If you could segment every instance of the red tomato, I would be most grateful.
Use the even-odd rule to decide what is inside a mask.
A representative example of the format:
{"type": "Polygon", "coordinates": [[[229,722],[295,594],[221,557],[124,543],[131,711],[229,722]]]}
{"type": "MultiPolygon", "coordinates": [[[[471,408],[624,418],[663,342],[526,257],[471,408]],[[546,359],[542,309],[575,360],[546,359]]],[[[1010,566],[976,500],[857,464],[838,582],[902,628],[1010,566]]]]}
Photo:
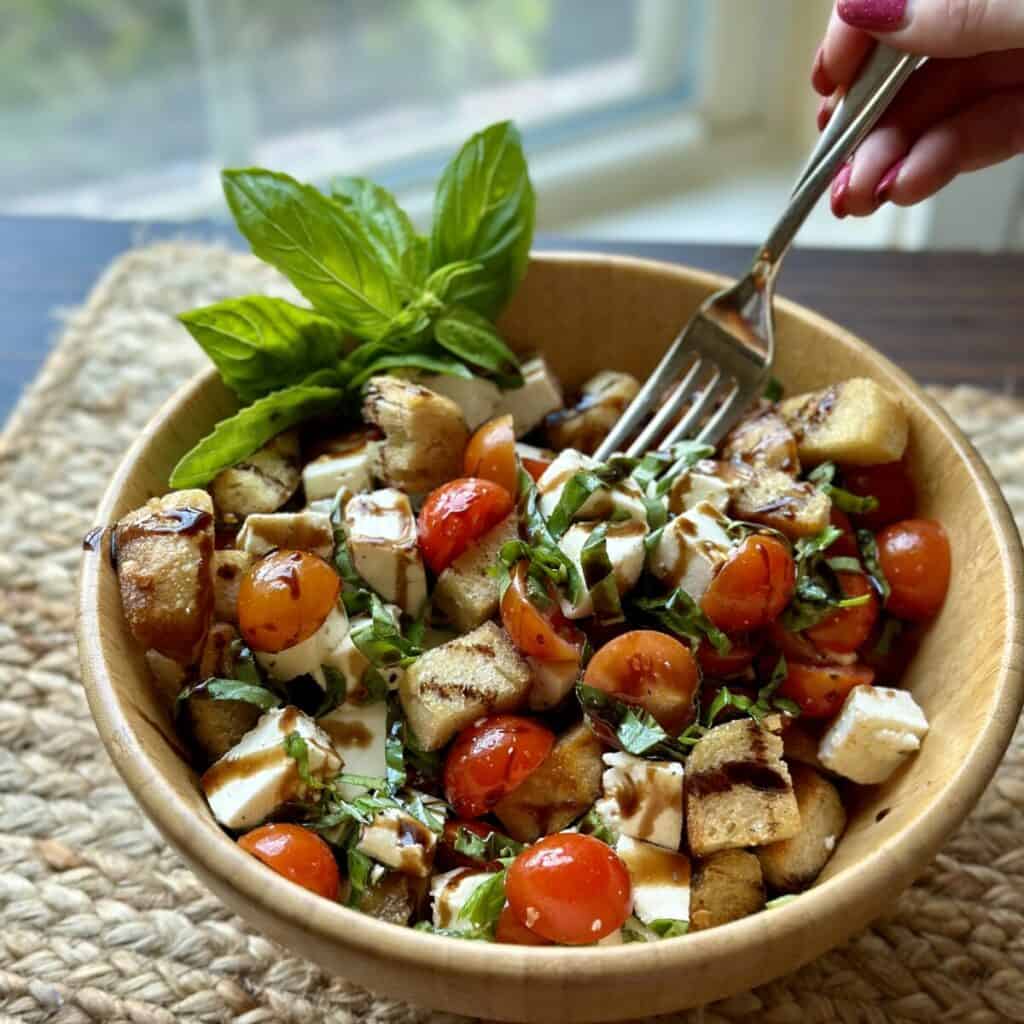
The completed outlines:
{"type": "Polygon", "coordinates": [[[544,946],[553,944],[551,941],[531,930],[519,921],[511,909],[510,905],[506,904],[499,916],[495,932],[495,941],[499,943],[510,944],[544,946]]]}
{"type": "Polygon", "coordinates": [[[534,482],[538,481],[551,464],[553,460],[547,460],[534,458],[526,456],[522,456],[520,460],[525,471],[530,475],[534,482]]]}
{"type": "Polygon", "coordinates": [[[599,649],[590,660],[584,675],[584,683],[642,707],[653,715],[666,730],[677,731],[684,727],[692,715],[693,700],[699,681],[698,667],[688,647],[669,635],[651,630],[634,630],[617,637],[599,649]]]}
{"type": "Polygon", "coordinates": [[[761,628],[774,620],[789,603],[795,589],[795,568],[793,559],[787,546],[773,536],[755,534],[748,537],[730,557],[712,580],[701,601],[702,609],[717,627],[729,633],[761,628]]]}
{"type": "Polygon", "coordinates": [[[242,579],[238,596],[238,614],[240,630],[250,648],[257,651],[278,652],[295,645],[313,635],[337,604],[341,585],[340,577],[325,560],[310,552],[277,550],[258,561],[242,579]]]}
{"type": "Polygon", "coordinates": [[[805,716],[812,718],[829,718],[838,713],[848,693],[857,685],[871,685],[874,679],[874,671],[862,665],[842,666],[808,665],[789,663],[787,667],[787,676],[778,691],[779,695],[794,700],[805,716]]]}
{"type": "Polygon", "coordinates": [[[477,540],[509,515],[514,504],[511,492],[492,481],[470,477],[453,480],[432,491],[422,506],[418,519],[419,546],[424,559],[435,574],[439,574],[477,540]]]}
{"type": "Polygon", "coordinates": [[[498,484],[506,489],[510,495],[515,496],[518,490],[518,476],[516,463],[514,426],[512,414],[507,414],[488,421],[478,428],[471,437],[464,456],[464,471],[467,477],[483,478],[498,484]]]}
{"type": "Polygon", "coordinates": [[[891,589],[887,610],[897,617],[914,621],[923,621],[934,617],[942,607],[948,589],[951,567],[951,557],[948,539],[941,525],[933,520],[909,519],[889,525],[876,536],[880,565],[891,589]]]}
{"type": "Polygon", "coordinates": [[[476,722],[458,734],[447,755],[444,772],[444,784],[448,802],[460,817],[473,818],[485,814],[526,779],[547,757],[554,743],[554,734],[535,720],[515,715],[495,715],[476,722]]]}
{"type": "Polygon", "coordinates": [[[849,517],[841,510],[833,505],[830,515],[830,524],[843,531],[843,535],[836,540],[828,547],[827,552],[828,557],[851,557],[859,559],[860,553],[849,517]]]}
{"type": "Polygon", "coordinates": [[[805,632],[792,632],[786,629],[780,620],[775,620],[768,628],[768,633],[771,645],[786,657],[787,661],[805,664],[828,664],[828,657],[808,640],[805,632]]]}
{"type": "Polygon", "coordinates": [[[238,844],[280,875],[309,890],[331,900],[337,900],[340,881],[338,867],[329,846],[320,836],[308,829],[294,824],[266,824],[251,831],[238,838],[238,844]]]}
{"type": "Polygon", "coordinates": [[[858,525],[875,530],[895,521],[913,516],[916,503],[916,497],[913,485],[902,461],[866,466],[843,466],[840,471],[844,488],[859,496],[874,496],[880,504],[874,511],[855,516],[858,525]]]}
{"type": "Polygon", "coordinates": [[[743,634],[730,637],[730,650],[726,653],[719,653],[707,639],[703,638],[697,650],[697,661],[703,673],[713,678],[724,679],[742,674],[750,667],[761,646],[760,636],[751,637],[743,634]]]}
{"type": "Polygon", "coordinates": [[[631,882],[627,868],[611,848],[594,837],[575,833],[560,833],[545,837],[519,855],[508,870],[506,886],[508,904],[519,922],[546,939],[569,945],[593,943],[619,929],[630,913],[632,906],[631,882]]]}
{"type": "Polygon", "coordinates": [[[574,661],[579,659],[583,638],[581,632],[564,619],[553,596],[551,608],[542,612],[529,599],[527,587],[527,563],[523,561],[516,565],[511,583],[502,598],[500,608],[502,622],[514,644],[524,653],[546,661],[574,661]]]}
{"type": "Polygon", "coordinates": [[[836,653],[851,653],[859,649],[869,637],[879,615],[880,603],[874,589],[866,576],[859,573],[840,572],[836,574],[844,597],[853,598],[869,595],[869,601],[862,605],[835,609],[817,624],[807,629],[806,634],[819,649],[836,653]]]}

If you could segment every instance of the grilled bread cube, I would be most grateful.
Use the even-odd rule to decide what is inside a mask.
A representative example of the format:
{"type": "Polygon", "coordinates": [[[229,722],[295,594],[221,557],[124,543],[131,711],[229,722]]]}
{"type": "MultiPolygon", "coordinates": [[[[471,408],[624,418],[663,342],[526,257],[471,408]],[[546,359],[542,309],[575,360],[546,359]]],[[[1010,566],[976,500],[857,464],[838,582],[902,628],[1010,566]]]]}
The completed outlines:
{"type": "Polygon", "coordinates": [[[436,836],[429,828],[417,819],[397,808],[387,808],[376,815],[372,822],[363,826],[356,849],[384,865],[401,873],[423,878],[431,873],[436,845],[436,836]]]}
{"type": "Polygon", "coordinates": [[[355,495],[373,488],[373,468],[378,461],[381,442],[376,432],[363,429],[321,443],[326,451],[307,462],[302,471],[302,480],[307,504],[323,501],[332,502],[341,489],[355,495]]]}
{"type": "Polygon", "coordinates": [[[527,659],[532,675],[532,680],[529,693],[528,703],[531,710],[538,711],[548,710],[559,705],[572,690],[580,674],[580,667],[575,661],[563,662],[543,661],[528,655],[527,659]]]}
{"type": "Polygon", "coordinates": [[[482,715],[497,711],[513,711],[525,702],[531,679],[529,667],[503,630],[493,622],[486,622],[476,629],[424,653],[409,668],[400,683],[400,695],[405,715],[421,747],[426,750],[438,750],[461,729],[482,715]]]}
{"type": "Polygon", "coordinates": [[[608,370],[599,373],[582,386],[581,400],[574,408],[552,413],[546,419],[546,431],[550,444],[557,449],[572,448],[588,454],[594,452],[639,392],[640,383],[633,375],[623,372],[608,370]]]}
{"type": "Polygon", "coordinates": [[[723,459],[732,460],[752,466],[776,470],[796,477],[800,472],[800,464],[796,437],[784,418],[769,402],[762,401],[729,433],[722,443],[721,454],[723,459]]]}
{"type": "Polygon", "coordinates": [[[307,509],[296,513],[249,514],[236,539],[236,548],[258,557],[277,549],[300,550],[312,552],[330,560],[334,550],[334,537],[329,515],[307,509]]]}
{"type": "Polygon", "coordinates": [[[825,770],[820,760],[818,749],[820,742],[819,737],[810,730],[805,723],[797,719],[792,719],[787,717],[782,734],[784,749],[784,758],[791,768],[794,762],[808,766],[820,772],[825,770]]]}
{"type": "Polygon", "coordinates": [[[686,812],[689,843],[692,853],[702,857],[723,849],[761,845],[793,837],[800,828],[800,817],[788,769],[782,758],[783,742],[770,727],[779,725],[775,716],[760,725],[750,719],[736,720],[713,728],[695,745],[687,762],[686,777],[686,812]]]}
{"type": "Polygon", "coordinates": [[[597,812],[617,833],[676,851],[681,843],[683,820],[683,765],[677,762],[652,761],[618,751],[603,754],[603,762],[607,767],[603,774],[603,797],[594,804],[597,812]]]}
{"type": "Polygon", "coordinates": [[[272,513],[286,503],[296,491],[300,482],[298,433],[294,429],[280,433],[243,461],[220,472],[212,481],[211,492],[218,516],[226,522],[239,522],[251,513],[272,513]]]}
{"type": "MultiPolygon", "coordinates": [[[[632,519],[617,523],[611,522],[601,524],[594,522],[574,523],[559,541],[559,547],[574,563],[581,577],[586,578],[581,562],[583,548],[597,529],[603,526],[605,530],[605,548],[618,594],[623,595],[636,586],[644,567],[646,552],[644,543],[647,532],[646,523],[632,519]]],[[[578,619],[590,616],[594,613],[594,604],[590,593],[586,590],[575,604],[565,595],[560,600],[563,615],[570,619],[578,619]]]]}
{"type": "Polygon", "coordinates": [[[532,842],[541,837],[561,830],[586,811],[600,795],[602,773],[601,744],[584,722],[568,731],[557,740],[548,757],[532,774],[494,807],[494,812],[510,836],[521,842],[532,842]]]}
{"type": "Polygon", "coordinates": [[[796,480],[785,472],[765,467],[757,467],[743,474],[731,497],[730,512],[734,518],[755,522],[779,531],[791,539],[813,536],[821,532],[829,523],[832,502],[828,496],[809,483],[796,480]]]}
{"type": "Polygon", "coordinates": [[[468,379],[444,374],[417,377],[416,382],[437,394],[448,398],[458,406],[469,429],[474,430],[486,421],[494,417],[502,399],[502,393],[495,384],[485,378],[474,376],[468,379]]]}
{"type": "Polygon", "coordinates": [[[498,407],[494,412],[494,416],[508,414],[513,416],[516,437],[522,437],[540,424],[547,415],[561,409],[564,403],[560,384],[541,355],[522,361],[520,369],[525,382],[522,387],[503,392],[498,407]]]}
{"type": "Polygon", "coordinates": [[[761,866],[757,857],[747,851],[731,849],[721,851],[695,863],[692,877],[690,926],[692,931],[704,930],[731,922],[762,910],[766,901],[761,866]]]}
{"type": "Polygon", "coordinates": [[[826,461],[865,465],[898,461],[903,455],[908,436],[908,419],[901,405],[878,384],[869,379],[854,378],[821,390],[794,397],[780,403],[779,409],[797,438],[799,456],[804,465],[813,466],[826,461]]]}
{"type": "Polygon", "coordinates": [[[460,632],[468,632],[495,615],[498,609],[498,581],[488,572],[496,563],[501,548],[505,543],[518,537],[518,516],[513,512],[453,561],[438,577],[433,594],[433,606],[446,616],[460,632]]]}
{"type": "Polygon", "coordinates": [[[732,551],[733,542],[725,528],[727,522],[723,514],[708,502],[698,502],[692,509],[677,516],[667,523],[650,556],[650,569],[653,575],[670,588],[682,587],[698,604],[712,580],[732,551]]]}
{"type": "Polygon", "coordinates": [[[197,655],[211,621],[213,610],[212,556],[214,547],[213,502],[203,490],[176,491],[152,500],[124,516],[116,525],[112,540],[123,609],[129,628],[139,642],[180,663],[189,665],[197,655]]]}
{"type": "Polygon", "coordinates": [[[465,421],[457,405],[450,399],[437,394],[419,384],[393,377],[373,377],[366,386],[363,405],[364,420],[382,429],[386,441],[379,449],[374,475],[388,483],[409,493],[425,493],[462,474],[464,450],[470,437],[465,421]]]}
{"type": "Polygon", "coordinates": [[[425,880],[395,871],[387,871],[378,879],[373,880],[369,888],[358,896],[356,906],[361,912],[390,923],[400,925],[410,925],[417,916],[426,896],[426,884],[425,880]]]}
{"type": "Polygon", "coordinates": [[[773,888],[785,892],[799,892],[813,883],[827,862],[846,826],[846,813],[836,787],[811,768],[801,764],[793,764],[790,769],[800,815],[800,830],[794,837],[758,848],[756,854],[760,862],[765,881],[773,888]]]}
{"type": "Polygon", "coordinates": [[[182,725],[202,759],[204,765],[211,764],[241,742],[244,736],[256,726],[262,712],[257,705],[244,701],[216,699],[208,696],[205,683],[195,688],[183,702],[181,717],[182,725]]]}
{"type": "Polygon", "coordinates": [[[633,913],[644,925],[659,920],[689,921],[691,910],[691,862],[687,855],[646,842],[638,841],[627,835],[621,835],[614,849],[628,869],[632,885],[633,913]]]}
{"type": "Polygon", "coordinates": [[[250,552],[228,549],[214,550],[212,558],[213,574],[214,613],[217,620],[234,624],[238,623],[238,594],[243,579],[249,570],[254,560],[254,556],[250,552]]]}

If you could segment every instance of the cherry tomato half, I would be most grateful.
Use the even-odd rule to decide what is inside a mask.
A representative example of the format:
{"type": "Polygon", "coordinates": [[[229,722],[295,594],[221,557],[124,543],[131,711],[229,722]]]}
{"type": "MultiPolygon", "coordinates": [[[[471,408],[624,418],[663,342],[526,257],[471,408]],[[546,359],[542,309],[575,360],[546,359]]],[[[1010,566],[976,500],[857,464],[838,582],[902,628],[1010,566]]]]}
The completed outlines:
{"type": "Polygon", "coordinates": [[[730,633],[760,628],[774,620],[789,603],[795,589],[795,566],[788,547],[775,537],[757,534],[748,537],[730,557],[712,580],[701,601],[702,610],[718,628],[730,633]]]}
{"type": "Polygon", "coordinates": [[[485,814],[540,766],[550,753],[556,736],[550,730],[533,719],[515,715],[494,715],[470,725],[458,734],[447,755],[444,772],[445,791],[449,803],[460,817],[473,818],[485,814]]]}
{"type": "Polygon", "coordinates": [[[531,477],[535,482],[539,480],[550,466],[553,460],[540,459],[523,455],[520,460],[524,469],[531,477]]]}
{"type": "Polygon", "coordinates": [[[583,634],[563,618],[553,595],[551,607],[543,612],[530,601],[527,586],[527,563],[523,561],[517,564],[512,575],[512,582],[503,595],[500,606],[502,622],[514,644],[524,653],[544,661],[578,661],[583,643],[583,634]]]}
{"type": "Polygon", "coordinates": [[[934,617],[942,607],[949,585],[951,566],[951,557],[948,539],[942,526],[934,520],[910,519],[888,525],[877,536],[880,566],[891,588],[887,609],[896,617],[916,621],[923,621],[934,617]]]}
{"type": "Polygon", "coordinates": [[[845,489],[859,496],[874,496],[878,501],[878,506],[874,511],[856,515],[858,525],[875,530],[895,521],[907,518],[913,515],[916,503],[915,491],[903,461],[865,466],[841,466],[841,478],[845,489]]]}
{"type": "Polygon", "coordinates": [[[518,475],[516,461],[514,424],[512,414],[507,414],[493,419],[480,426],[471,437],[464,456],[464,471],[466,476],[486,479],[504,487],[513,497],[517,492],[518,475]]]}
{"type": "Polygon", "coordinates": [[[634,630],[617,637],[600,648],[591,659],[584,674],[584,683],[632,703],[638,704],[653,715],[666,730],[675,731],[682,729],[692,716],[693,700],[699,681],[699,671],[691,651],[677,639],[661,632],[649,630],[634,630]]]}
{"type": "Polygon", "coordinates": [[[838,572],[837,577],[841,590],[845,598],[860,598],[867,594],[869,598],[865,604],[835,609],[817,624],[807,629],[805,633],[820,650],[837,653],[851,653],[859,649],[869,637],[879,615],[880,603],[868,578],[860,573],[838,572]]]}
{"type": "Polygon", "coordinates": [[[509,868],[506,885],[507,902],[518,922],[550,941],[573,945],[593,943],[619,929],[632,909],[631,883],[627,868],[610,847],[592,836],[573,833],[559,833],[545,837],[520,854],[509,868]]]}
{"type": "Polygon", "coordinates": [[[742,674],[750,668],[761,646],[761,635],[751,636],[740,634],[729,637],[730,647],[729,652],[721,653],[704,637],[697,650],[697,661],[703,673],[707,676],[719,679],[726,679],[742,674]]]}
{"type": "Polygon", "coordinates": [[[837,714],[850,690],[858,685],[872,685],[875,675],[871,669],[861,665],[843,666],[807,665],[788,663],[787,676],[778,691],[779,695],[795,700],[804,715],[810,718],[829,718],[837,714]]]}
{"type": "Polygon", "coordinates": [[[329,846],[320,836],[308,829],[294,824],[266,824],[251,831],[238,838],[238,845],[256,857],[279,874],[297,884],[328,899],[337,900],[340,881],[338,867],[329,846]]]}
{"type": "Polygon", "coordinates": [[[337,604],[341,585],[340,577],[326,561],[313,553],[302,551],[276,550],[255,563],[240,584],[238,599],[239,626],[247,644],[255,651],[279,652],[295,645],[313,635],[337,604]]]}
{"type": "Polygon", "coordinates": [[[828,547],[827,552],[828,557],[850,557],[859,559],[860,553],[849,517],[841,510],[833,506],[830,513],[830,524],[842,531],[842,535],[838,538],[828,547]]]}
{"type": "Polygon", "coordinates": [[[787,629],[780,620],[775,620],[768,628],[769,644],[785,656],[788,662],[795,662],[803,664],[829,664],[829,658],[815,646],[807,637],[806,632],[792,632],[787,629]]]}
{"type": "Polygon", "coordinates": [[[510,905],[506,904],[499,915],[494,936],[496,942],[506,944],[530,945],[545,946],[554,943],[528,928],[518,920],[510,905]]]}
{"type": "Polygon", "coordinates": [[[509,515],[514,505],[511,493],[503,487],[489,480],[467,477],[451,481],[432,491],[421,508],[418,519],[419,546],[424,559],[435,574],[439,574],[483,535],[509,515]]]}

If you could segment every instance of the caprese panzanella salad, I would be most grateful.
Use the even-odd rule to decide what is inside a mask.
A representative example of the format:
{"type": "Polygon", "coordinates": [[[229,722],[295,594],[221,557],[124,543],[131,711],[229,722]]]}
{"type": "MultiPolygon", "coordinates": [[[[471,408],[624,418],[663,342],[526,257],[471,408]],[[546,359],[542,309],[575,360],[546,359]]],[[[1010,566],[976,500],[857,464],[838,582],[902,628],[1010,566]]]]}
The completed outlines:
{"type": "Polygon", "coordinates": [[[640,458],[590,455],[640,387],[631,375],[605,369],[569,400],[542,355],[516,358],[493,321],[524,272],[533,226],[533,196],[515,129],[503,123],[474,136],[443,173],[430,238],[418,235],[391,196],[370,182],[346,178],[328,195],[269,171],[225,171],[227,200],[254,250],[285,273],[312,308],[260,296],[232,300],[182,316],[242,405],[177,464],[169,492],[126,514],[106,532],[128,626],[142,647],[214,817],[247,852],[298,885],[387,921],[466,939],[537,945],[655,941],[713,927],[757,912],[812,885],[841,839],[851,786],[882,783],[918,750],[929,724],[911,694],[898,685],[918,628],[939,612],[948,586],[951,551],[940,523],[915,517],[915,489],[903,461],[909,421],[898,403],[870,379],[851,379],[796,397],[767,394],[716,450],[687,441],[640,458]]]}

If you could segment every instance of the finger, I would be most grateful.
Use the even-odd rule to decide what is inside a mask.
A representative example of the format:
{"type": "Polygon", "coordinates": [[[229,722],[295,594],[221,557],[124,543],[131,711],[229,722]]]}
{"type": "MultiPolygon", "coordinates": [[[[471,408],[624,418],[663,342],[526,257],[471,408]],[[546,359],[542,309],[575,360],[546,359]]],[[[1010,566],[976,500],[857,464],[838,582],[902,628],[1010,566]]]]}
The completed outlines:
{"type": "Polygon", "coordinates": [[[839,18],[849,27],[870,33],[895,48],[932,57],[965,57],[995,50],[1024,46],[1024,5],[1018,0],[838,0],[836,11],[839,18]]]}
{"type": "Polygon", "coordinates": [[[854,79],[865,58],[874,45],[873,37],[844,23],[833,10],[823,41],[816,55],[812,72],[812,85],[822,96],[829,96],[838,89],[847,87],[854,79]]]}
{"type": "Polygon", "coordinates": [[[991,94],[934,126],[918,139],[886,187],[879,192],[879,199],[891,201],[902,206],[912,205],[936,193],[959,174],[981,169],[1004,161],[1024,152],[1024,90],[991,94]]]}

